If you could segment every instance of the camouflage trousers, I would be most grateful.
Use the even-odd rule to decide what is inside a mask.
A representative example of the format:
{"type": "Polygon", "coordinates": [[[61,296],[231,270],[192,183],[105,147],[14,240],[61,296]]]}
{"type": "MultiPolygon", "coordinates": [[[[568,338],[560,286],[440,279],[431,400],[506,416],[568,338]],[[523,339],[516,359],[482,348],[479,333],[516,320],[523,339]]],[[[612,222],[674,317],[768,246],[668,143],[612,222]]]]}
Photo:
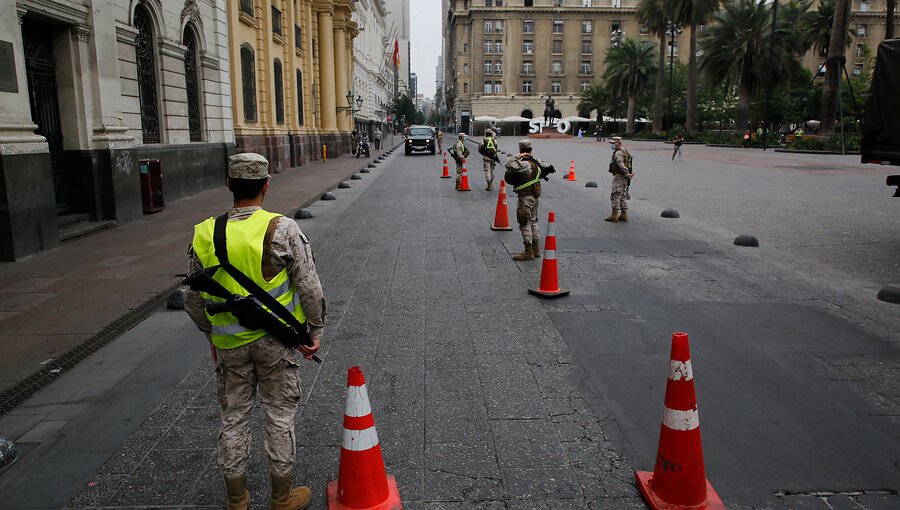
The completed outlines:
{"type": "Polygon", "coordinates": [[[540,242],[539,229],[537,219],[539,203],[539,199],[532,195],[518,195],[516,211],[516,216],[520,231],[525,243],[540,242]]]}
{"type": "Polygon", "coordinates": [[[627,194],[627,187],[629,183],[629,179],[619,174],[615,174],[613,179],[610,197],[612,209],[616,210],[627,211],[628,209],[626,199],[629,198],[627,194]]]}
{"type": "Polygon", "coordinates": [[[264,449],[269,459],[271,473],[281,477],[290,474],[296,459],[296,444],[295,419],[301,392],[298,353],[267,335],[256,341],[234,349],[217,349],[217,393],[220,406],[220,429],[217,448],[217,459],[226,477],[233,478],[246,473],[251,443],[251,408],[257,392],[265,415],[264,449]]]}
{"type": "Polygon", "coordinates": [[[463,165],[462,161],[458,162],[455,161],[456,165],[456,189],[460,189],[459,188],[461,184],[461,180],[463,165]]]}
{"type": "Polygon", "coordinates": [[[486,182],[488,184],[492,184],[494,179],[495,174],[494,173],[496,161],[490,158],[484,158],[483,162],[483,166],[486,182]]]}

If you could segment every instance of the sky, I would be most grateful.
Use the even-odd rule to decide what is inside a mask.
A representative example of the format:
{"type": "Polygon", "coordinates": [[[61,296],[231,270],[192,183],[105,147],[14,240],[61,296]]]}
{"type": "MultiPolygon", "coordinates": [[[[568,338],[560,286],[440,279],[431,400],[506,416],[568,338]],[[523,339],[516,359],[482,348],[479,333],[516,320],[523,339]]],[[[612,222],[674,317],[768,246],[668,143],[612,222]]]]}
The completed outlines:
{"type": "Polygon", "coordinates": [[[432,98],[435,93],[435,69],[442,47],[441,0],[410,0],[410,56],[411,72],[416,73],[418,81],[418,93],[422,94],[427,98],[432,98]]]}

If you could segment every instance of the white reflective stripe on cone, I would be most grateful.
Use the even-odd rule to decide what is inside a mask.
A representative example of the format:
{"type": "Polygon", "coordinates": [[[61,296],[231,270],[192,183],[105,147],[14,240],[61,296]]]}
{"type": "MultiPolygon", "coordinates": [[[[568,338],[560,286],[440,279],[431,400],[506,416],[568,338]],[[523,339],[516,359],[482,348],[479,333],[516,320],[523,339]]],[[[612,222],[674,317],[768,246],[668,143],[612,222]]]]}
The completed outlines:
{"type": "Polygon", "coordinates": [[[555,259],[556,257],[556,250],[545,250],[545,255],[544,255],[546,259],[555,259]]]}
{"type": "Polygon", "coordinates": [[[690,359],[685,362],[683,362],[676,360],[670,360],[670,370],[669,379],[673,381],[681,381],[679,380],[689,381],[693,379],[692,367],[690,359]]]}
{"type": "Polygon", "coordinates": [[[379,444],[376,428],[373,426],[363,430],[354,430],[344,429],[342,444],[343,448],[350,451],[364,451],[370,449],[379,444]]]}
{"type": "Polygon", "coordinates": [[[371,414],[371,409],[365,384],[360,386],[348,386],[347,391],[347,395],[345,415],[349,417],[362,417],[371,414]]]}
{"type": "Polygon", "coordinates": [[[687,431],[695,429],[699,427],[699,415],[696,409],[684,411],[665,408],[663,419],[663,425],[673,430],[687,431]]]}
{"type": "Polygon", "coordinates": [[[545,237],[549,238],[555,236],[555,222],[548,222],[547,231],[547,233],[545,237]]]}

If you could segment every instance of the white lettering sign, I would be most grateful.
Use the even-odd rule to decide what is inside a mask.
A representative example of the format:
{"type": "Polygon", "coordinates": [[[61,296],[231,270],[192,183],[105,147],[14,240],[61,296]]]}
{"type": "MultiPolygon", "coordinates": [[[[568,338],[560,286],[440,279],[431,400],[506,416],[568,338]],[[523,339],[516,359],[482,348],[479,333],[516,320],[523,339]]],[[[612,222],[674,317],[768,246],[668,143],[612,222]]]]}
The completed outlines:
{"type": "MultiPolygon", "coordinates": [[[[541,119],[534,119],[529,122],[529,133],[533,134],[538,133],[542,133],[544,127],[550,127],[550,124],[541,119]]],[[[569,121],[565,120],[559,120],[556,124],[556,129],[560,134],[564,134],[571,129],[571,125],[569,121]]]]}

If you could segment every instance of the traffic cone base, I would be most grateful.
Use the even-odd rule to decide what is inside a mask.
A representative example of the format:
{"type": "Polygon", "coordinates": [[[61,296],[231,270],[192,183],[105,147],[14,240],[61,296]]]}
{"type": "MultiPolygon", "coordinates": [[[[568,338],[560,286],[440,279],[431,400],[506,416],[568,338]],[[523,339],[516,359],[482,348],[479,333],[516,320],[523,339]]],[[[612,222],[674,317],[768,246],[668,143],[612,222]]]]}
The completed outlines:
{"type": "Polygon", "coordinates": [[[512,229],[512,227],[498,227],[493,225],[492,224],[490,228],[495,231],[511,231],[512,229]]]}
{"type": "Polygon", "coordinates": [[[700,504],[688,506],[670,503],[666,502],[659,498],[653,490],[653,472],[648,472],[640,471],[635,473],[636,482],[643,496],[645,501],[652,510],[725,510],[725,507],[721,499],[715,491],[708,480],[706,480],[706,500],[700,504]]]}
{"type": "Polygon", "coordinates": [[[561,297],[569,294],[571,292],[568,290],[564,290],[560,289],[555,291],[549,291],[538,289],[528,289],[528,293],[535,296],[547,298],[552,298],[561,297]]]}
{"type": "MultiPolygon", "coordinates": [[[[402,510],[402,504],[396,479],[393,475],[387,475],[388,494],[388,498],[383,502],[374,506],[364,507],[367,510],[402,510]]],[[[338,485],[338,481],[330,481],[327,486],[328,510],[364,510],[358,507],[351,507],[343,505],[339,502],[337,497],[338,485]]]]}

